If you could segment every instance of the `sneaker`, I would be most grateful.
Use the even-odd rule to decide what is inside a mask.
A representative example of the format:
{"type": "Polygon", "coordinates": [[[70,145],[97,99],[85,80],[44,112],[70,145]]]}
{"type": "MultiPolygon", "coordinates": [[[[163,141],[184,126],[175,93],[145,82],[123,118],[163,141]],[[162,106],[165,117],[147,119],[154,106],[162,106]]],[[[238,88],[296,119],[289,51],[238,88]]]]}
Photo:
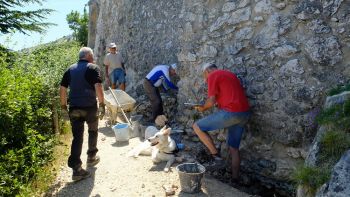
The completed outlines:
{"type": "Polygon", "coordinates": [[[225,167],[225,161],[220,157],[216,155],[212,155],[212,159],[208,162],[209,163],[203,164],[206,168],[206,169],[210,171],[224,169],[225,167]]]}
{"type": "Polygon", "coordinates": [[[100,161],[100,157],[99,156],[95,156],[93,157],[88,157],[87,162],[87,167],[92,167],[99,163],[100,161]]]}
{"type": "Polygon", "coordinates": [[[91,173],[85,170],[80,167],[78,169],[74,170],[73,171],[72,179],[73,181],[77,181],[87,178],[91,176],[91,173]]]}

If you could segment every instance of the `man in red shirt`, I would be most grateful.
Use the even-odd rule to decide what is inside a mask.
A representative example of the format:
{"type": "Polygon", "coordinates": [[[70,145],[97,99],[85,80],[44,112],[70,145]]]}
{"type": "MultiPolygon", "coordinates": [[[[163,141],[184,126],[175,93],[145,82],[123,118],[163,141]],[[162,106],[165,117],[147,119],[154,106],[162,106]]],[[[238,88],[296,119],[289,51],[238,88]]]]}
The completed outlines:
{"type": "Polygon", "coordinates": [[[232,173],[232,180],[237,181],[239,173],[240,161],[239,150],[239,146],[242,134],[244,130],[244,126],[247,122],[251,114],[249,104],[239,80],[234,73],[223,70],[219,70],[215,64],[207,63],[202,66],[203,75],[208,85],[208,97],[204,105],[195,107],[196,110],[202,112],[211,108],[216,104],[219,109],[218,111],[208,116],[201,119],[194,123],[193,128],[200,139],[209,150],[212,156],[213,163],[208,166],[215,165],[219,163],[223,163],[219,155],[218,151],[213,142],[213,141],[207,132],[219,129],[228,128],[228,133],[227,142],[229,146],[230,155],[232,159],[231,163],[232,173]]]}

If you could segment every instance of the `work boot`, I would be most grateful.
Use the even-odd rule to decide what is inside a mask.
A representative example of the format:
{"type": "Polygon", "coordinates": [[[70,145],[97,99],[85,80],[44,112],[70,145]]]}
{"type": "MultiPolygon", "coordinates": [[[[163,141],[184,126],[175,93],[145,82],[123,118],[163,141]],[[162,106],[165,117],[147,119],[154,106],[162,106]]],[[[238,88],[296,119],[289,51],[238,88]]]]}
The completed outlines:
{"type": "Polygon", "coordinates": [[[87,167],[92,167],[99,163],[100,161],[100,157],[99,156],[95,156],[93,157],[88,157],[87,162],[87,167]]]}
{"type": "Polygon", "coordinates": [[[91,173],[87,171],[80,167],[76,169],[73,169],[73,173],[72,178],[73,181],[77,181],[87,178],[91,176],[91,173]]]}

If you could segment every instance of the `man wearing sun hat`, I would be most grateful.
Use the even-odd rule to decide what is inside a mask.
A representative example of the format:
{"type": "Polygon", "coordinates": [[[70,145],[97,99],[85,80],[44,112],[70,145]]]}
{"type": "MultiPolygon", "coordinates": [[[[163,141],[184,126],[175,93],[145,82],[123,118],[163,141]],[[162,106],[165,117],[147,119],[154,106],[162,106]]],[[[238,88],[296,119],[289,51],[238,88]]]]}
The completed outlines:
{"type": "Polygon", "coordinates": [[[213,141],[208,133],[210,131],[226,128],[228,129],[227,143],[229,147],[229,151],[231,156],[232,179],[235,183],[238,179],[240,162],[239,150],[239,146],[242,134],[244,130],[244,126],[247,122],[251,114],[248,100],[244,92],[244,90],[235,74],[229,71],[218,69],[216,65],[212,63],[207,63],[201,66],[204,78],[208,86],[208,97],[204,105],[195,107],[196,110],[202,112],[211,108],[216,105],[220,109],[216,112],[195,122],[193,126],[193,129],[200,139],[209,150],[212,157],[212,162],[210,162],[208,167],[223,166],[218,164],[223,163],[218,151],[213,142],[213,141]]]}
{"type": "Polygon", "coordinates": [[[118,52],[117,47],[115,43],[111,43],[108,45],[109,49],[109,53],[105,56],[104,63],[104,64],[106,68],[106,79],[109,84],[112,88],[112,89],[116,89],[117,85],[118,84],[119,84],[119,88],[124,91],[125,91],[126,82],[125,77],[126,74],[123,59],[120,53],[118,52]]]}
{"type": "Polygon", "coordinates": [[[158,115],[164,115],[163,109],[163,105],[159,90],[158,88],[161,87],[166,91],[170,88],[171,89],[178,90],[178,86],[177,88],[171,81],[170,76],[172,76],[176,75],[177,64],[175,63],[174,63],[170,65],[158,65],[153,68],[146,76],[143,83],[144,89],[147,95],[150,100],[152,108],[152,120],[155,121],[158,115]]]}

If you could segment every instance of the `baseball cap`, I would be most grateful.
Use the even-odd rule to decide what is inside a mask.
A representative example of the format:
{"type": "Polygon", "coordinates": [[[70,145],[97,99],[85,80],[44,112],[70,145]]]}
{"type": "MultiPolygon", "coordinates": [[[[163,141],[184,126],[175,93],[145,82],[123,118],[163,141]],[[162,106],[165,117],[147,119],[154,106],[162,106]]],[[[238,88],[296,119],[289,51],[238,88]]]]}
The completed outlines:
{"type": "Polygon", "coordinates": [[[171,68],[175,70],[176,72],[177,64],[175,63],[173,64],[171,64],[171,68]]]}
{"type": "Polygon", "coordinates": [[[112,42],[113,43],[110,43],[108,47],[111,48],[116,48],[118,46],[116,44],[112,42]]]}

